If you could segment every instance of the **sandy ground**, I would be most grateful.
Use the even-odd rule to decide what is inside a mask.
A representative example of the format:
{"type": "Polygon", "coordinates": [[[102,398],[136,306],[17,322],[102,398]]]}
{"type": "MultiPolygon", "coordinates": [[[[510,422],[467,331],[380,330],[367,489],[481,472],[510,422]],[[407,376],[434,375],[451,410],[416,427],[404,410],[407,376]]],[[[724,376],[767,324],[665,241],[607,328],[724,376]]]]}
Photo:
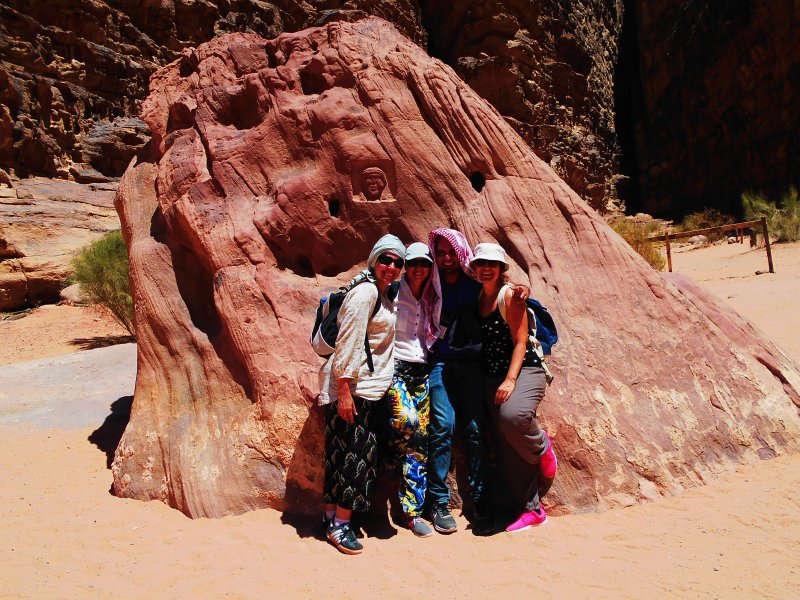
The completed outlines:
{"type": "MultiPolygon", "coordinates": [[[[89,333],[86,327],[96,317],[57,306],[15,321],[0,322],[0,365],[0,388],[0,598],[167,598],[189,596],[204,598],[322,598],[401,597],[480,598],[550,596],[558,598],[800,598],[800,455],[785,456],[742,467],[709,484],[673,498],[604,513],[553,517],[542,527],[520,534],[478,538],[463,530],[467,522],[459,518],[461,532],[421,540],[388,524],[367,528],[364,555],[348,558],[313,536],[314,523],[263,510],[217,520],[191,520],[161,504],[118,499],[109,494],[108,448],[94,431],[114,424],[115,413],[108,406],[124,403],[132,388],[133,345],[106,347],[96,338],[90,351],[63,355],[77,346],[71,340],[121,335],[119,331],[89,333]],[[81,403],[58,391],[59,374],[74,373],[76,368],[87,374],[77,385],[89,385],[81,403]],[[98,360],[116,365],[114,377],[94,366],[98,360]]],[[[800,291],[800,245],[775,247],[776,274],[755,275],[755,270],[766,270],[766,256],[743,246],[720,246],[674,255],[674,271],[688,274],[732,304],[800,363],[795,299],[800,291]]]]}
{"type": "Polygon", "coordinates": [[[800,363],[800,312],[797,307],[800,296],[800,242],[789,244],[772,244],[772,250],[775,273],[769,273],[766,253],[764,247],[751,249],[748,244],[724,244],[701,249],[673,254],[673,271],[690,276],[729,304],[738,312],[747,318],[765,335],[800,363]]]}
{"type": "Polygon", "coordinates": [[[110,345],[123,340],[127,341],[128,332],[105,313],[93,307],[46,305],[33,310],[24,317],[0,321],[0,365],[24,361],[110,345]]]}

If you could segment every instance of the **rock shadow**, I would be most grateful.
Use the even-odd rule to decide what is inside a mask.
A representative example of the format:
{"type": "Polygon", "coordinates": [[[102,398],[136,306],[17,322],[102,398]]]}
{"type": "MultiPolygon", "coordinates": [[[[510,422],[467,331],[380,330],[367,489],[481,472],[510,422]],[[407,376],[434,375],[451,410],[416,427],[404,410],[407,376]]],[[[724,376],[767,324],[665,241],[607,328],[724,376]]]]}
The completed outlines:
{"type": "MultiPolygon", "coordinates": [[[[281,522],[294,528],[299,538],[313,537],[322,541],[326,540],[322,520],[322,484],[324,461],[324,428],[323,409],[313,405],[296,444],[292,461],[288,467],[285,497],[287,510],[282,513],[281,522]],[[309,486],[307,480],[301,486],[297,479],[304,480],[304,473],[315,472],[312,479],[315,485],[309,486]],[[318,462],[319,468],[315,470],[308,467],[313,462],[318,462]]],[[[353,513],[352,524],[359,538],[366,536],[370,538],[387,539],[397,534],[397,527],[401,527],[402,513],[397,495],[398,481],[396,472],[386,467],[382,455],[378,480],[369,511],[365,513],[353,513]]]]}
{"type": "Polygon", "coordinates": [[[109,335],[105,336],[97,336],[85,338],[76,338],[68,342],[80,350],[87,350],[112,346],[115,345],[137,342],[135,336],[131,335],[109,335]]]}
{"type": "Polygon", "coordinates": [[[111,468],[115,452],[118,446],[130,418],[133,396],[124,396],[113,402],[110,407],[111,411],[101,426],[90,434],[88,441],[96,446],[102,451],[106,453],[107,461],[106,459],[107,468],[111,468]]]}
{"type": "MultiPolygon", "coordinates": [[[[365,513],[353,513],[351,524],[359,539],[365,538],[385,540],[397,535],[399,528],[403,528],[402,519],[402,513],[397,496],[397,478],[382,470],[373,499],[370,510],[365,513]]],[[[281,522],[294,528],[299,538],[307,538],[312,537],[322,541],[326,541],[325,531],[322,519],[322,509],[313,515],[284,512],[281,517],[281,522]]]]}

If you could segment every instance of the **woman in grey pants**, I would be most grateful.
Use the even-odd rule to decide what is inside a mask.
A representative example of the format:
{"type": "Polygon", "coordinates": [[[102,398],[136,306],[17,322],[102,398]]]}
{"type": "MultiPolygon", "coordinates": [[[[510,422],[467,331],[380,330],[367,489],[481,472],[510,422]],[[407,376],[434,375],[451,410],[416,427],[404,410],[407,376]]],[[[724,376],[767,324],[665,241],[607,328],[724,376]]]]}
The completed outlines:
{"type": "Polygon", "coordinates": [[[482,361],[487,399],[497,431],[499,459],[519,515],[505,530],[509,532],[522,531],[546,522],[547,517],[539,499],[539,478],[543,475],[550,478],[554,477],[557,461],[549,439],[537,422],[536,412],[545,392],[547,385],[541,361],[529,342],[526,308],[524,302],[512,301],[512,292],[509,286],[503,286],[504,273],[508,268],[506,253],[501,246],[490,242],[477,245],[471,265],[483,287],[479,297],[478,308],[482,331],[482,361]],[[499,294],[504,294],[507,323],[498,306],[499,294]]]}

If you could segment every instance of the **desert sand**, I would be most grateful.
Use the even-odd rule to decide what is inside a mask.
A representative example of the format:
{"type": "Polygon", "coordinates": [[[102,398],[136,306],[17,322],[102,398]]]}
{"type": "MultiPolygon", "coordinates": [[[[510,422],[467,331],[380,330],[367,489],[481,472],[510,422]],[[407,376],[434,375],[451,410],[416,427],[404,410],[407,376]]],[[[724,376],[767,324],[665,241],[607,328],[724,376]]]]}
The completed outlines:
{"type": "MultiPolygon", "coordinates": [[[[92,432],[115,421],[109,405],[124,403],[133,390],[133,345],[103,348],[103,337],[117,342],[122,331],[86,308],[48,307],[17,320],[0,323],[0,391],[0,598],[158,598],[191,596],[205,598],[300,598],[411,597],[470,598],[548,596],[559,598],[800,598],[800,455],[789,455],[742,466],[718,479],[674,497],[610,512],[552,517],[546,525],[526,532],[482,538],[472,536],[461,517],[457,534],[421,539],[388,523],[365,526],[364,555],[345,557],[315,536],[315,522],[265,510],[217,520],[191,520],[160,503],[118,499],[109,494],[108,448],[92,432]],[[69,397],[68,389],[92,383],[82,402],[69,397]],[[77,370],[87,375],[71,383],[58,376],[77,370]],[[110,372],[96,367],[99,362],[116,365],[110,372]]],[[[766,269],[765,253],[737,243],[674,254],[674,271],[689,275],[732,305],[796,360],[800,361],[799,321],[795,301],[800,291],[800,244],[773,246],[776,274],[755,274],[766,269]]]]}

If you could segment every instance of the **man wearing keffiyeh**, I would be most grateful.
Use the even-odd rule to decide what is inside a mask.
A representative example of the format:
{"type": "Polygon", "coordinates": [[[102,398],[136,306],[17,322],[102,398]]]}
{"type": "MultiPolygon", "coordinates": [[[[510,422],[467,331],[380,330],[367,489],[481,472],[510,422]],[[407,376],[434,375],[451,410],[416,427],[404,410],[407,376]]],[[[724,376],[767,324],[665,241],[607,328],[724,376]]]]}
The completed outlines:
{"type": "MultiPolygon", "coordinates": [[[[478,519],[473,526],[474,533],[488,533],[494,525],[489,513],[487,489],[488,449],[486,439],[486,423],[481,372],[475,354],[451,347],[448,333],[457,316],[464,314],[476,305],[481,286],[477,281],[469,264],[472,258],[472,251],[463,234],[453,229],[439,228],[429,234],[429,248],[435,261],[431,281],[423,298],[428,318],[426,342],[430,351],[430,414],[428,471],[429,483],[426,499],[435,529],[441,533],[454,533],[458,527],[449,510],[450,492],[446,480],[451,464],[456,412],[462,425],[469,466],[468,478],[472,499],[478,519]]],[[[458,327],[466,327],[461,321],[458,327]]]]}
{"type": "MultiPolygon", "coordinates": [[[[427,503],[435,529],[441,533],[454,533],[458,527],[449,510],[450,492],[446,480],[451,464],[456,413],[462,426],[468,458],[468,480],[477,518],[472,531],[479,536],[493,532],[495,524],[491,512],[487,487],[488,453],[482,375],[477,356],[470,345],[454,347],[451,326],[459,317],[459,332],[470,329],[470,316],[474,315],[481,287],[470,266],[472,251],[463,234],[454,229],[438,228],[429,234],[429,248],[435,261],[430,283],[422,299],[428,316],[426,340],[429,349],[430,377],[430,411],[427,503]]],[[[526,286],[514,286],[515,299],[525,300],[530,292],[526,286]]],[[[476,341],[468,330],[461,340],[476,341]]]]}

